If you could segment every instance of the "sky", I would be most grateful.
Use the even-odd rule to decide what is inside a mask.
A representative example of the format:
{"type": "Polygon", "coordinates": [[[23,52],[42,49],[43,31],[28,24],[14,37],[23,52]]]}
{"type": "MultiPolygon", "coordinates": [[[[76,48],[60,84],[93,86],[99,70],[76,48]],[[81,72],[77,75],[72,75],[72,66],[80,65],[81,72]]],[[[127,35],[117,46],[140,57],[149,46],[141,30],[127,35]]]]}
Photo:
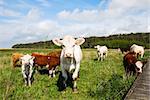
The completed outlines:
{"type": "Polygon", "coordinates": [[[11,48],[15,44],[35,42],[44,41],[50,40],[54,38],[62,38],[66,35],[71,35],[74,37],[79,37],[102,36],[107,36],[111,34],[115,34],[137,32],[150,32],[150,0],[0,0],[0,48],[11,48]]]}

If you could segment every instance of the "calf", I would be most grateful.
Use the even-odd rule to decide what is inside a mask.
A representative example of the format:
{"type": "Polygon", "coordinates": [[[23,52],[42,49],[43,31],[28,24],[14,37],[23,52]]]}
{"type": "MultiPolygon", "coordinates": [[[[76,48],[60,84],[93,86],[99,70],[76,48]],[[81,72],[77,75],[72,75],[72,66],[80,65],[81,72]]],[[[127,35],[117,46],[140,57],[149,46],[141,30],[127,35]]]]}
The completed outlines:
{"type": "Polygon", "coordinates": [[[24,55],[20,53],[13,53],[12,55],[13,67],[14,68],[17,66],[21,66],[21,63],[20,58],[24,55]]]}
{"type": "Polygon", "coordinates": [[[107,55],[108,51],[108,48],[105,46],[100,46],[98,45],[93,48],[97,48],[98,61],[101,60],[101,61],[105,59],[107,55]]]}
{"type": "Polygon", "coordinates": [[[76,93],[77,91],[77,86],[76,79],[77,79],[80,67],[80,63],[82,58],[82,52],[80,46],[80,45],[84,43],[85,39],[83,38],[79,38],[75,40],[72,36],[65,36],[62,40],[58,39],[57,38],[52,40],[54,44],[56,44],[58,46],[62,46],[62,49],[60,59],[61,65],[62,75],[64,78],[64,79],[63,83],[65,88],[66,88],[66,82],[70,74],[71,76],[72,74],[73,84],[73,92],[76,93]]]}
{"type": "Polygon", "coordinates": [[[142,72],[143,63],[142,62],[137,60],[136,53],[132,52],[130,52],[126,54],[123,59],[124,68],[125,68],[126,75],[128,78],[128,76],[133,74],[134,76],[135,74],[138,75],[139,73],[143,73],[142,72]]]}
{"type": "Polygon", "coordinates": [[[133,44],[130,48],[131,53],[132,52],[135,52],[138,58],[138,55],[141,55],[141,58],[143,58],[144,52],[144,47],[143,46],[139,46],[135,44],[133,44]]]}
{"type": "Polygon", "coordinates": [[[46,55],[35,53],[31,53],[33,54],[31,55],[35,57],[34,62],[35,67],[42,66],[40,67],[46,66],[48,68],[49,72],[49,77],[55,77],[55,70],[58,65],[60,65],[60,51],[56,52],[49,53],[48,55],[46,55]]]}
{"type": "Polygon", "coordinates": [[[33,56],[26,54],[28,55],[25,55],[20,58],[22,63],[22,67],[21,65],[23,77],[25,81],[25,85],[27,86],[27,85],[31,86],[31,81],[33,70],[33,63],[34,57],[31,57],[33,56]]]}

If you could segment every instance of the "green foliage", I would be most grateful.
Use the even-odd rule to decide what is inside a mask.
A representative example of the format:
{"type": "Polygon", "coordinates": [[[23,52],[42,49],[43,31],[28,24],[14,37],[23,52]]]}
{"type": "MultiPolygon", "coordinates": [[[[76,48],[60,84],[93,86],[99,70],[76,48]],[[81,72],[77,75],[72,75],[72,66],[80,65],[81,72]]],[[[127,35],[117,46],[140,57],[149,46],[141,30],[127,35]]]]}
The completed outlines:
{"type": "MultiPolygon", "coordinates": [[[[110,48],[127,48],[127,47],[132,45],[134,43],[139,45],[143,45],[146,48],[150,48],[150,33],[133,33],[129,34],[125,34],[111,35],[107,37],[92,37],[86,38],[85,37],[86,41],[82,46],[82,48],[93,48],[94,46],[98,44],[101,45],[105,45],[109,47],[110,48]]],[[[52,43],[52,41],[46,41],[42,42],[42,41],[40,42],[33,43],[23,44],[17,44],[12,46],[12,48],[40,48],[44,49],[44,48],[48,49],[61,48],[57,46],[52,43]]]]}

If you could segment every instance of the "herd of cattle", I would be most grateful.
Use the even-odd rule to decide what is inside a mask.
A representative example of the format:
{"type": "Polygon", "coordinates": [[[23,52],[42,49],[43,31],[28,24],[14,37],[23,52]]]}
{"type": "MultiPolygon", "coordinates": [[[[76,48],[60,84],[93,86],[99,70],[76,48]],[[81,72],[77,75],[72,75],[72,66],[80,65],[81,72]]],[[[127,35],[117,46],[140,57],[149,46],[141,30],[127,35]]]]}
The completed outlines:
{"type": "MultiPolygon", "coordinates": [[[[71,36],[66,36],[62,39],[60,39],[56,38],[52,40],[55,45],[63,47],[61,51],[54,51],[48,54],[32,53],[31,55],[27,54],[25,55],[18,53],[14,53],[12,56],[13,62],[13,66],[16,67],[19,60],[21,63],[21,65],[23,77],[25,81],[25,85],[27,85],[31,86],[31,80],[33,75],[33,71],[34,69],[38,69],[38,67],[43,67],[45,66],[49,71],[49,77],[55,77],[55,71],[56,67],[60,65],[63,79],[63,85],[65,89],[67,87],[66,82],[70,74],[71,75],[72,75],[73,88],[73,92],[77,92],[77,85],[76,81],[79,76],[80,65],[82,58],[82,52],[80,46],[81,45],[85,42],[85,39],[83,38],[79,38],[75,39],[71,36]]],[[[124,55],[123,62],[125,70],[127,77],[132,74],[136,74],[137,75],[140,73],[142,73],[142,69],[144,65],[144,62],[137,59],[140,54],[142,59],[143,55],[144,55],[144,47],[133,44],[130,48],[130,50],[124,55]]],[[[101,46],[97,45],[97,46],[93,47],[97,49],[98,60],[99,60],[103,61],[107,56],[108,52],[108,48],[105,46],[101,46]]]]}

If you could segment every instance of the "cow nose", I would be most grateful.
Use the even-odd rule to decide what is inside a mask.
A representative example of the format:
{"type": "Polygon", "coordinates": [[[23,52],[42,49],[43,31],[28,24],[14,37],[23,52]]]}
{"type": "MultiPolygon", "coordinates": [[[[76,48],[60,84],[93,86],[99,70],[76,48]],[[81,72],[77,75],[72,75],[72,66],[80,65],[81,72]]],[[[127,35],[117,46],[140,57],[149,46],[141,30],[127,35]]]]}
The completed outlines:
{"type": "Polygon", "coordinates": [[[138,71],[139,74],[143,73],[141,72],[143,71],[138,71]]]}
{"type": "Polygon", "coordinates": [[[71,55],[72,54],[68,53],[67,52],[66,57],[71,57],[71,55]]]}

